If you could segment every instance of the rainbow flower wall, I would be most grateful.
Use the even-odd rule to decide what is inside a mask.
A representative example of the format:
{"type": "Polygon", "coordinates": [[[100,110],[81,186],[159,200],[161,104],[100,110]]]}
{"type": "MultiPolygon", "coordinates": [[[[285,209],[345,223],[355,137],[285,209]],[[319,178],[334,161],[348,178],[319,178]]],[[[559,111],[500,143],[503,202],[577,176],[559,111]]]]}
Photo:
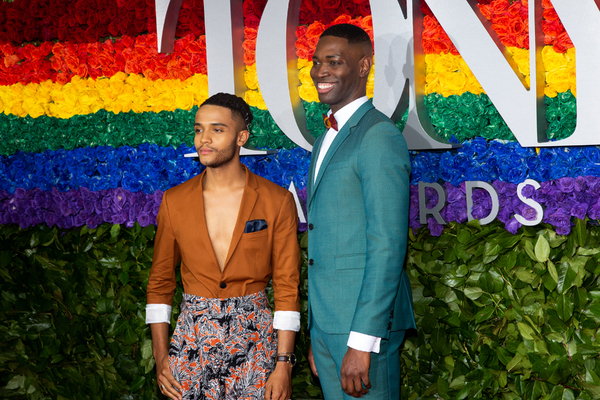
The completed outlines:
{"type": "MultiPolygon", "coordinates": [[[[182,155],[192,151],[192,121],[197,106],[208,96],[202,2],[183,1],[173,54],[157,54],[153,2],[98,2],[80,0],[71,8],[55,2],[18,1],[0,3],[1,26],[0,119],[0,223],[25,227],[40,224],[65,228],[103,223],[153,225],[163,191],[201,172],[200,165],[182,155]]],[[[426,103],[434,126],[440,135],[464,146],[458,150],[443,152],[413,152],[411,228],[419,228],[416,183],[444,181],[450,198],[441,215],[448,221],[466,222],[465,180],[491,181],[500,193],[501,212],[498,217],[512,233],[521,225],[512,216],[517,212],[528,218],[536,218],[533,209],[517,200],[515,185],[528,178],[537,179],[543,186],[531,196],[546,208],[544,219],[565,234],[570,231],[571,217],[596,219],[600,208],[596,201],[600,171],[600,150],[596,147],[528,149],[520,146],[427,6],[423,3],[424,22],[422,44],[426,54],[426,103]]],[[[246,82],[248,89],[245,96],[255,115],[250,143],[255,147],[277,149],[277,154],[266,157],[244,157],[243,162],[256,172],[286,187],[293,181],[299,189],[305,188],[310,154],[294,145],[279,129],[267,111],[257,83],[254,54],[257,29],[266,1],[244,1],[246,82]]],[[[576,125],[575,50],[549,1],[544,1],[543,27],[546,45],[542,52],[546,74],[546,100],[549,138],[566,138],[576,125]]],[[[327,108],[319,103],[309,75],[312,53],[321,32],[333,23],[348,22],[359,25],[373,35],[368,1],[326,2],[306,1],[302,6],[296,44],[301,83],[299,92],[306,109],[308,127],[315,137],[323,133],[320,114],[327,108]]],[[[521,73],[529,79],[527,9],[523,1],[480,1],[479,10],[489,21],[516,62],[521,73]]],[[[486,216],[490,209],[489,196],[482,192],[474,198],[474,217],[486,216]]],[[[434,235],[439,235],[443,227],[430,217],[428,227],[434,235]]],[[[436,194],[428,192],[430,205],[437,202],[436,194]]]]}

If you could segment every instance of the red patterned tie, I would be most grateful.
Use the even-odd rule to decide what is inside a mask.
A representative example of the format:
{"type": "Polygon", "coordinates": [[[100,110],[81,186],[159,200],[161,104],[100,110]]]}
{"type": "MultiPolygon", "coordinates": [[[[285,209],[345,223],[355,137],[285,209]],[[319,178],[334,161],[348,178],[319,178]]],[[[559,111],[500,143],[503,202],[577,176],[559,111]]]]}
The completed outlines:
{"type": "Polygon", "coordinates": [[[333,114],[329,117],[328,118],[326,114],[323,114],[323,120],[326,128],[328,129],[332,128],[336,131],[338,131],[337,121],[336,121],[334,116],[333,114]]]}

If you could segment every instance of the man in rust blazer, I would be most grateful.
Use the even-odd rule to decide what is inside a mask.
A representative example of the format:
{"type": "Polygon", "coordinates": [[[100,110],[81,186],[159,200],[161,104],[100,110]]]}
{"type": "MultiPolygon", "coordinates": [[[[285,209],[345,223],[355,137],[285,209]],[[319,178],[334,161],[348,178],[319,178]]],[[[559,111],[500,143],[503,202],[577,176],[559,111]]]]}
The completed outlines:
{"type": "Polygon", "coordinates": [[[247,126],[253,117],[247,104],[237,96],[220,93],[208,99],[198,110],[195,121],[195,144],[200,160],[207,168],[202,174],[165,192],[157,218],[158,224],[153,263],[147,289],[147,323],[151,324],[154,355],[157,366],[158,383],[162,392],[172,399],[218,398],[223,399],[289,399],[291,395],[291,368],[296,360],[293,354],[295,333],[300,327],[298,284],[300,256],[297,238],[297,214],[294,199],[290,192],[273,183],[250,172],[239,160],[239,149],[249,137],[247,126]],[[175,269],[179,262],[184,289],[184,297],[176,329],[168,348],[168,327],[175,288],[175,269]],[[273,319],[264,289],[273,278],[275,314],[273,319]]]}

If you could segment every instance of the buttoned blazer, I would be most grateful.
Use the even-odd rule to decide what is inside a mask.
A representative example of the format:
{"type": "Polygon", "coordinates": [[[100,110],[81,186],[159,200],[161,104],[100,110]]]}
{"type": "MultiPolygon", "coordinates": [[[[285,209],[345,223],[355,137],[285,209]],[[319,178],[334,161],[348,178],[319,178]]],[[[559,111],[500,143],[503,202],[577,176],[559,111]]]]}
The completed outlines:
{"type": "Polygon", "coordinates": [[[309,171],[307,201],[309,229],[308,242],[308,278],[309,310],[311,317],[325,333],[346,334],[351,331],[388,339],[390,331],[403,330],[415,327],[410,283],[404,267],[408,230],[410,159],[404,138],[393,122],[379,111],[368,101],[356,111],[338,133],[322,163],[315,181],[315,164],[324,135],[316,141],[309,171]]]}
{"type": "Polygon", "coordinates": [[[204,173],[168,190],[164,194],[157,218],[158,226],[155,242],[153,263],[147,288],[147,303],[171,304],[176,285],[175,278],[175,268],[181,261],[181,275],[185,292],[193,295],[215,298],[227,298],[248,295],[264,289],[272,276],[276,311],[300,311],[298,294],[300,255],[297,234],[298,217],[293,195],[287,190],[251,172],[245,166],[246,170],[246,181],[241,204],[231,243],[223,270],[221,271],[209,237],[206,223],[202,190],[202,180],[204,173]],[[246,221],[265,220],[267,228],[255,232],[245,233],[246,221]]]}

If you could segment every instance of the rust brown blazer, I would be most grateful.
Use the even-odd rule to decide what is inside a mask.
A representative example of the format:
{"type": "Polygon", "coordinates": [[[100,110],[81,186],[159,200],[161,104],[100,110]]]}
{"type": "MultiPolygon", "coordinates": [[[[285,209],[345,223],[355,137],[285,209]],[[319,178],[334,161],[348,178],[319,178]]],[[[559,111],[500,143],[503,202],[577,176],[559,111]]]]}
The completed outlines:
{"type": "Polygon", "coordinates": [[[171,304],[176,285],[175,268],[181,260],[181,274],[185,293],[204,297],[219,298],[240,297],[263,290],[272,276],[276,311],[300,311],[298,290],[299,278],[300,254],[297,237],[298,218],[293,195],[287,190],[265,179],[254,174],[245,167],[246,171],[246,181],[239,213],[224,268],[221,273],[208,233],[205,218],[202,188],[202,180],[205,172],[165,192],[157,218],[158,228],[155,240],[153,263],[147,288],[147,304],[171,304]]]}

